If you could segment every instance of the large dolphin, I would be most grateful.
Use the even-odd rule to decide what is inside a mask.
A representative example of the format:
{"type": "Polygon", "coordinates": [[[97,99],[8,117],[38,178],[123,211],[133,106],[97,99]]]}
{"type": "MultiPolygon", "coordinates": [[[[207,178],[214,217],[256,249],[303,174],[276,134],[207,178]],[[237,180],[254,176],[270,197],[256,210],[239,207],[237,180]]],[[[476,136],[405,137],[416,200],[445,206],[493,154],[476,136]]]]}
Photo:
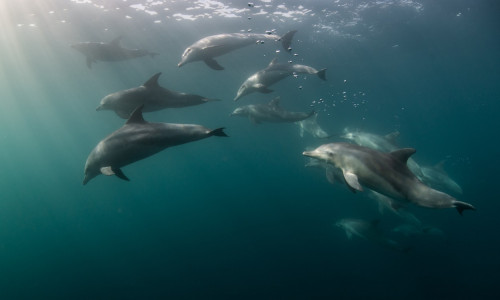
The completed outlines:
{"type": "Polygon", "coordinates": [[[155,111],[167,108],[176,108],[197,105],[212,101],[219,99],[211,99],[197,95],[178,92],[161,87],[158,83],[158,79],[161,73],[158,73],[154,75],[141,86],[113,93],[106,96],[101,100],[100,104],[96,109],[97,111],[102,110],[114,110],[118,116],[127,119],[136,107],[144,105],[143,111],[148,112],[155,111]]]}
{"type": "Polygon", "coordinates": [[[196,61],[203,61],[211,68],[215,70],[222,70],[224,69],[214,58],[243,47],[253,44],[263,43],[266,40],[270,40],[281,41],[283,48],[287,51],[291,50],[290,46],[296,30],[292,30],[281,37],[274,34],[237,33],[212,35],[201,39],[191,45],[183,52],[181,60],[178,64],[178,68],[188,63],[196,61]]]}
{"type": "Polygon", "coordinates": [[[389,153],[385,153],[361,146],[345,143],[332,143],[325,144],[311,151],[304,151],[303,155],[323,160],[341,169],[343,173],[346,183],[352,191],[363,191],[362,185],[391,198],[405,203],[409,202],[420,206],[432,208],[446,208],[455,207],[460,214],[467,209],[475,210],[475,207],[467,203],[459,201],[447,194],[433,189],[421,182],[408,168],[406,163],[409,157],[416,152],[415,149],[409,148],[396,150],[389,153]]]}
{"type": "Polygon", "coordinates": [[[354,235],[384,247],[403,252],[407,252],[409,249],[409,247],[405,247],[397,242],[386,237],[382,230],[378,226],[380,220],[375,220],[370,222],[360,219],[352,219],[346,218],[338,221],[335,225],[340,228],[344,230],[348,238],[351,239],[353,235],[354,235]]]}
{"type": "Polygon", "coordinates": [[[247,117],[252,123],[257,124],[264,122],[279,123],[291,123],[299,121],[306,119],[310,117],[314,114],[314,111],[308,113],[302,112],[290,112],[285,110],[279,105],[280,97],[276,97],[267,104],[259,104],[242,106],[235,109],[231,114],[231,116],[238,116],[247,117]]]}
{"type": "Polygon", "coordinates": [[[277,63],[275,57],[266,68],[255,73],[245,80],[245,81],[240,87],[234,100],[235,101],[246,95],[254,92],[269,93],[274,91],[268,88],[275,83],[293,74],[314,74],[323,80],[326,80],[326,69],[317,70],[309,66],[296,64],[285,64],[277,63]]]}
{"type": "Polygon", "coordinates": [[[157,153],[169,147],[180,145],[213,136],[228,136],[223,132],[223,128],[211,130],[199,125],[187,124],[151,123],[144,120],[142,114],[142,106],[136,109],[128,120],[123,126],[101,141],[97,145],[88,156],[85,166],[84,171],[85,176],[83,182],[84,185],[92,179],[100,174],[109,175],[115,175],[124,180],[129,180],[124,174],[121,169],[123,167],[157,153]]]}
{"type": "MultiPolygon", "coordinates": [[[[371,148],[379,151],[386,152],[390,152],[398,149],[396,141],[397,137],[399,137],[399,131],[395,131],[383,136],[371,133],[359,131],[351,131],[346,128],[342,137],[352,141],[358,145],[371,148]]],[[[413,158],[409,158],[407,164],[410,170],[421,180],[423,179],[423,174],[420,166],[413,158]]]]}
{"type": "Polygon", "coordinates": [[[316,113],[310,118],[308,118],[304,120],[299,121],[295,123],[299,126],[299,133],[300,137],[304,137],[304,132],[307,132],[316,138],[327,138],[331,136],[324,130],[320,127],[317,121],[318,114],[316,113]]]}
{"type": "Polygon", "coordinates": [[[87,66],[89,69],[92,68],[92,63],[99,61],[118,61],[130,59],[144,56],[148,55],[152,57],[159,54],[157,53],[142,49],[131,49],[123,48],[120,44],[121,36],[120,36],[113,40],[109,43],[89,42],[77,43],[70,46],[77,50],[87,57],[87,66]]]}
{"type": "Polygon", "coordinates": [[[463,193],[462,189],[458,183],[451,178],[448,175],[443,168],[444,161],[443,161],[434,166],[422,166],[421,170],[423,175],[421,179],[423,182],[434,188],[448,191],[454,194],[461,194],[463,193]]]}

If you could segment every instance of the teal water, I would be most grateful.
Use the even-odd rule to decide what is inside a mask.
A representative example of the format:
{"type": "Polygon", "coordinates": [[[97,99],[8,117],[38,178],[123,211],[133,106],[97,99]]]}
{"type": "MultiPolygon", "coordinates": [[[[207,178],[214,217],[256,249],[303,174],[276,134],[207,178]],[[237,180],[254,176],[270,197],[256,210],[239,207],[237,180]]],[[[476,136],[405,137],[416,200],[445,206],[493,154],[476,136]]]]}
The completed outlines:
{"type": "Polygon", "coordinates": [[[423,299],[495,299],[500,247],[497,197],[499,84],[500,51],[498,5],[495,1],[335,1],[296,2],[254,1],[254,8],[245,1],[143,2],[144,9],[127,1],[24,1],[3,1],[0,5],[0,100],[0,167],[0,298],[5,299],[247,299],[423,299]],[[465,211],[463,218],[453,209],[432,210],[412,206],[409,210],[424,223],[441,229],[443,236],[402,237],[390,232],[391,237],[411,246],[410,253],[398,253],[358,238],[349,239],[334,223],[341,218],[381,219],[380,227],[388,233],[402,221],[389,213],[379,214],[377,205],[361,193],[354,194],[341,185],[330,185],[321,171],[303,167],[307,161],[301,154],[306,148],[339,140],[345,127],[383,135],[398,129],[400,146],[417,148],[414,158],[423,165],[433,165],[446,158],[445,170],[465,191],[457,199],[474,204],[478,211],[465,211]],[[83,168],[88,155],[97,143],[125,122],[110,111],[94,111],[102,97],[110,93],[140,85],[156,72],[163,72],[159,83],[166,88],[222,99],[218,102],[144,114],[147,121],[200,124],[210,128],[225,127],[229,138],[212,138],[172,148],[123,168],[131,182],[100,175],[83,187],[83,168]],[[275,28],[278,35],[297,28],[292,54],[277,52],[279,44],[251,45],[218,58],[225,71],[213,71],[199,61],[177,68],[183,50],[193,42],[208,35],[250,30],[258,34],[275,28]],[[319,124],[334,137],[323,141],[306,134],[302,139],[295,124],[251,124],[248,120],[228,116],[237,106],[268,101],[279,95],[284,108],[297,111],[317,110],[319,124]],[[274,58],[327,69],[327,82],[312,77],[287,78],[273,86],[273,94],[253,94],[232,102],[238,88],[247,77],[266,66],[274,58]],[[161,54],[122,62],[98,62],[89,70],[82,55],[68,46],[81,41],[109,41],[122,34],[124,47],[147,49],[161,54]]]}

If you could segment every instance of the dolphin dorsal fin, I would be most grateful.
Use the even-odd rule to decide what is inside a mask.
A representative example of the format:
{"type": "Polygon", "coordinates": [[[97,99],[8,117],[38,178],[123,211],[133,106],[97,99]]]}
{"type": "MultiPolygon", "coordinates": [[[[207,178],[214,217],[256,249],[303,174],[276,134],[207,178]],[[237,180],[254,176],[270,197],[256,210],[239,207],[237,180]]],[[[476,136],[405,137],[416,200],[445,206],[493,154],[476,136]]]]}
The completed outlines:
{"type": "Polygon", "coordinates": [[[127,124],[136,124],[147,123],[144,119],[142,114],[142,110],[144,106],[144,104],[142,104],[134,110],[129,118],[126,123],[127,124]]]}
{"type": "Polygon", "coordinates": [[[392,156],[404,164],[406,164],[411,155],[412,155],[417,151],[413,148],[402,148],[404,149],[400,149],[390,152],[391,157],[392,156]]]}
{"type": "Polygon", "coordinates": [[[392,144],[395,145],[397,144],[397,138],[399,137],[400,133],[400,132],[396,130],[396,131],[390,133],[384,136],[385,139],[392,144]]]}
{"type": "Polygon", "coordinates": [[[143,86],[148,87],[159,87],[158,81],[159,77],[162,73],[160,72],[154,75],[143,84],[143,86]]]}
{"type": "Polygon", "coordinates": [[[281,96],[278,96],[276,97],[269,102],[269,106],[275,107],[279,107],[280,97],[281,96]]]}
{"type": "Polygon", "coordinates": [[[110,42],[111,45],[114,46],[119,47],[120,45],[121,40],[123,37],[124,36],[119,36],[117,37],[110,42]]]}
{"type": "Polygon", "coordinates": [[[277,62],[277,58],[273,58],[273,60],[269,63],[268,67],[270,67],[276,64],[277,62]]]}

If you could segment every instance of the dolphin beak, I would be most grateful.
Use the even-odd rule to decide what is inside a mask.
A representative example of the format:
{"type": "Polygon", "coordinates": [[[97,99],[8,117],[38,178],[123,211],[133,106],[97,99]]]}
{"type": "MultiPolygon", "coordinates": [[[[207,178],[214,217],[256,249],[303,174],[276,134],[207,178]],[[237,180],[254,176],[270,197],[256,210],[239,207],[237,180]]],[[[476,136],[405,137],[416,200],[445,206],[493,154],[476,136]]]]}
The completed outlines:
{"type": "Polygon", "coordinates": [[[302,155],[310,157],[315,157],[312,155],[313,151],[304,151],[302,154],[302,155]]]}
{"type": "Polygon", "coordinates": [[[101,111],[102,110],[102,106],[100,104],[96,109],[96,111],[101,111]]]}
{"type": "Polygon", "coordinates": [[[181,63],[180,61],[177,66],[180,67],[183,65],[182,61],[181,63]]]}

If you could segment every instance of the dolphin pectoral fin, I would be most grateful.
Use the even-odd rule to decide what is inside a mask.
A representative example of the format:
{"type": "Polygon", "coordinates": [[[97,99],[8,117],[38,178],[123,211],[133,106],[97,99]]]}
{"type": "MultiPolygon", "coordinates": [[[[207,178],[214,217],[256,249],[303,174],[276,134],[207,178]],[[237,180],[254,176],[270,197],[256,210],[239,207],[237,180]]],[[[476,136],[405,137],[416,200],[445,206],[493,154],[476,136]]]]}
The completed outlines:
{"type": "Polygon", "coordinates": [[[327,168],[325,172],[326,172],[326,176],[327,180],[330,184],[334,184],[335,182],[335,175],[333,170],[329,168],[327,168]]]}
{"type": "Polygon", "coordinates": [[[130,181],[130,179],[124,174],[122,170],[118,168],[119,169],[114,169],[114,172],[117,177],[126,181],[130,181]]]}
{"type": "Polygon", "coordinates": [[[211,58],[208,58],[203,61],[212,69],[217,70],[224,70],[224,66],[223,68],[215,59],[211,58]]]}
{"type": "Polygon", "coordinates": [[[354,173],[347,171],[343,169],[343,173],[346,183],[351,189],[359,191],[363,191],[363,189],[358,180],[358,178],[354,173]]]}
{"type": "Polygon", "coordinates": [[[476,208],[472,205],[464,202],[458,201],[454,201],[453,204],[454,206],[457,210],[460,215],[462,215],[463,211],[466,210],[476,210],[476,208]]]}
{"type": "Polygon", "coordinates": [[[103,175],[110,176],[114,175],[115,173],[112,168],[111,166],[108,166],[100,168],[100,170],[103,175]]]}

